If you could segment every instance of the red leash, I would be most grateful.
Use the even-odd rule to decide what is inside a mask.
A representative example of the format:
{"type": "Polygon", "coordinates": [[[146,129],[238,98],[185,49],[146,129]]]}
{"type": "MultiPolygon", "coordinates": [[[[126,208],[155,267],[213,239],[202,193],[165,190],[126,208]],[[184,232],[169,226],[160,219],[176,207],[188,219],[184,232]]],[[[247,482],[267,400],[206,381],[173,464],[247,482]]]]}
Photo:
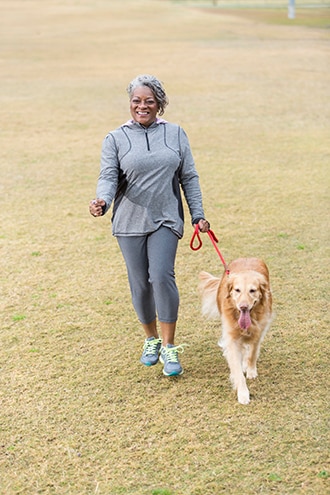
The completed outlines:
{"type": "MultiPolygon", "coordinates": [[[[228,276],[230,272],[224,259],[216,243],[218,243],[218,240],[214,233],[210,228],[207,232],[207,233],[224,267],[227,274],[228,276]]],[[[190,242],[190,248],[195,251],[199,250],[202,246],[202,242],[199,231],[200,232],[198,224],[196,224],[194,232],[190,242]],[[197,236],[198,244],[195,248],[194,246],[194,242],[197,236]]]]}

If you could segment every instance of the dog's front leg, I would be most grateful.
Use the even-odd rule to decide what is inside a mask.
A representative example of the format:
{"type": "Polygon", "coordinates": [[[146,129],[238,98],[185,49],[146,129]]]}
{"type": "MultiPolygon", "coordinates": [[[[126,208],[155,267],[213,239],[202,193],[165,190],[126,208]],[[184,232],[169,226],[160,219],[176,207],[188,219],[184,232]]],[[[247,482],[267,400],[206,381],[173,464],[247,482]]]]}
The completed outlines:
{"type": "Polygon", "coordinates": [[[259,348],[258,343],[252,343],[250,346],[249,353],[247,361],[247,364],[246,375],[248,379],[253,379],[257,377],[258,376],[257,371],[257,366],[258,350],[259,348]]]}
{"type": "Polygon", "coordinates": [[[225,350],[224,354],[227,360],[229,366],[230,372],[230,379],[232,383],[234,389],[237,393],[238,402],[242,404],[248,404],[250,401],[250,396],[245,377],[243,372],[242,363],[243,358],[242,353],[241,342],[234,340],[226,343],[225,350]]]}

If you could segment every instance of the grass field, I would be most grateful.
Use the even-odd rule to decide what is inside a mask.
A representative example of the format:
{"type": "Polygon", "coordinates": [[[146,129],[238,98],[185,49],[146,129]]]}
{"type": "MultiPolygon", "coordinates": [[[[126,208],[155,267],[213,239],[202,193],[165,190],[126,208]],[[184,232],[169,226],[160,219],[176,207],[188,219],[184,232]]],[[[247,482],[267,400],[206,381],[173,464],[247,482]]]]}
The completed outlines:
{"type": "Polygon", "coordinates": [[[267,14],[205,11],[173,2],[150,0],[0,0],[1,229],[0,468],[0,495],[221,495],[324,495],[330,493],[329,482],[329,219],[329,34],[322,16],[309,27],[268,22],[267,14]],[[94,197],[103,136],[129,118],[126,85],[136,74],[148,72],[163,80],[171,102],[164,117],[183,126],[189,136],[202,184],[205,210],[226,260],[250,255],[264,258],[270,268],[276,317],[261,351],[258,379],[250,384],[252,400],[249,406],[239,406],[229,383],[227,366],[217,346],[220,325],[202,320],[197,289],[199,270],[220,274],[223,267],[206,235],[202,250],[193,253],[188,247],[192,230],[187,217],[185,237],[180,241],[176,271],[181,297],[177,342],[189,344],[181,358],[186,374],[173,380],[163,377],[160,364],[148,370],[138,362],[144,339],[131,306],[124,264],[110,229],[110,215],[94,220],[88,213],[88,201],[94,197]]]}

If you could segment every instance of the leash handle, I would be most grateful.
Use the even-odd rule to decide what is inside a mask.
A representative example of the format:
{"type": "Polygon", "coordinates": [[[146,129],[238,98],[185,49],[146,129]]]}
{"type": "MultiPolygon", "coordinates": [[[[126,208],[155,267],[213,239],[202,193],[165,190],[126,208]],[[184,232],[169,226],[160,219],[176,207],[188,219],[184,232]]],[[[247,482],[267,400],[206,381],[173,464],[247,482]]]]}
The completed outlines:
{"type": "Polygon", "coordinates": [[[202,246],[202,241],[199,233],[199,231],[200,233],[198,224],[196,224],[194,232],[190,242],[190,248],[194,251],[195,251],[199,250],[202,246]],[[196,237],[198,241],[198,245],[196,246],[194,246],[194,244],[196,237]]]}

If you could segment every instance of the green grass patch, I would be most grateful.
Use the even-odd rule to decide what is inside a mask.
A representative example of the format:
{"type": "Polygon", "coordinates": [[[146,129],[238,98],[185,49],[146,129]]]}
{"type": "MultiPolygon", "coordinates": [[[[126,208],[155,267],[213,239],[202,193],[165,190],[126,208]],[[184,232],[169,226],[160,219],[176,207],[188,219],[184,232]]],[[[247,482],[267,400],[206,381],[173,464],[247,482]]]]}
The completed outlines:
{"type": "Polygon", "coordinates": [[[15,314],[12,318],[13,321],[16,322],[22,321],[26,319],[26,315],[18,314],[16,316],[15,314]]]}

